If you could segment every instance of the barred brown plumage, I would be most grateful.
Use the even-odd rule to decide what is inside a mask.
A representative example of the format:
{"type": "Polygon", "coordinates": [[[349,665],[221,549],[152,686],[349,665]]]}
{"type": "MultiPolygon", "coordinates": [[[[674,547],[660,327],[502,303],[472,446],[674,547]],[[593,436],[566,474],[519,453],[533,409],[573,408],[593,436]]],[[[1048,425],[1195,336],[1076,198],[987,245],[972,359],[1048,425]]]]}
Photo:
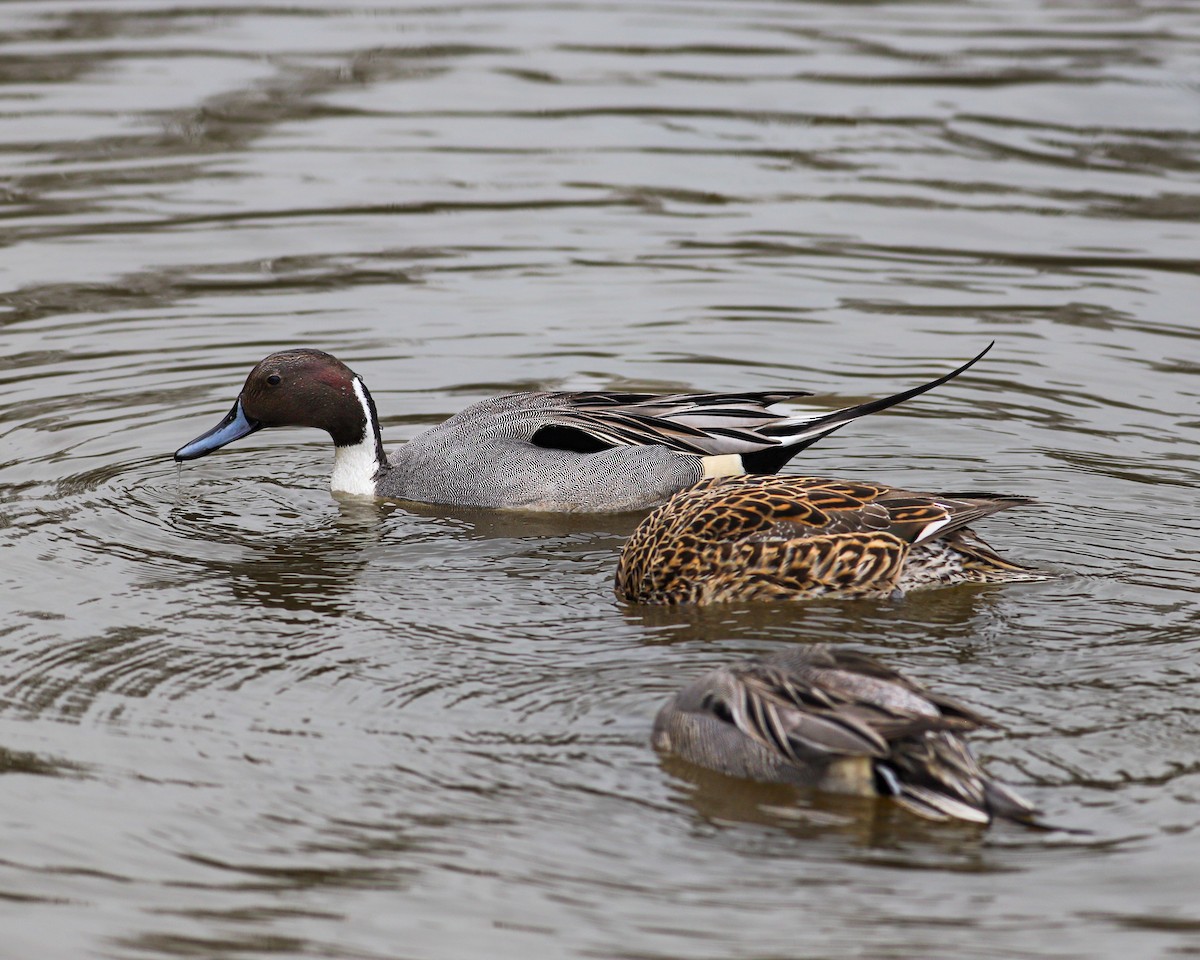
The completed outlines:
{"type": "Polygon", "coordinates": [[[899,589],[938,584],[1046,579],[1045,574],[1001,557],[966,527],[977,519],[1007,507],[1030,502],[1026,497],[992,494],[925,494],[896,489],[885,484],[814,477],[743,476],[707,479],[675,495],[640,523],[620,554],[615,590],[623,599],[650,604],[705,603],[746,600],[799,599],[827,594],[844,596],[885,595],[899,589]]]}

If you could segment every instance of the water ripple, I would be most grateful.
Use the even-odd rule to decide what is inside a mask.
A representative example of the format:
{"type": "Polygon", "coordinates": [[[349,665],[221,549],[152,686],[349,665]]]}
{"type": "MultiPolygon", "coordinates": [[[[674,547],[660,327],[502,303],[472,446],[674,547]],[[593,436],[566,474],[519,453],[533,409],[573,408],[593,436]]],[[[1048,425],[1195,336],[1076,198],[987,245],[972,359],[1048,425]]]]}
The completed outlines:
{"type": "Polygon", "coordinates": [[[314,956],[470,955],[743,957],[794,954],[798,915],[814,952],[942,957],[1161,955],[1187,948],[1197,832],[1195,405],[1196,98],[1193,11],[1159,2],[1117,6],[590,3],[340,7],[312,2],[214,7],[6,3],[0,115],[4,288],[0,293],[0,549],[0,762],[7,815],[0,898],[23,905],[4,941],[18,955],[305,953],[314,956]],[[997,349],[965,379],[832,437],[789,468],[929,488],[991,487],[1036,496],[1043,505],[988,520],[984,533],[999,549],[1060,573],[1045,584],[945,590],[889,601],[642,611],[612,596],[612,566],[635,518],[552,518],[337,501],[327,493],[328,443],[303,431],[267,431],[181,470],[169,453],[223,415],[251,364],[273,348],[311,344],[341,355],[371,383],[391,445],[485,396],[516,389],[815,390],[818,408],[901,388],[996,339],[997,349]],[[977,741],[984,763],[1085,836],[921,824],[888,806],[692,776],[658,760],[645,742],[656,707],[691,675],[735,657],[813,641],[851,643],[976,706],[1003,726],[977,741]]]}

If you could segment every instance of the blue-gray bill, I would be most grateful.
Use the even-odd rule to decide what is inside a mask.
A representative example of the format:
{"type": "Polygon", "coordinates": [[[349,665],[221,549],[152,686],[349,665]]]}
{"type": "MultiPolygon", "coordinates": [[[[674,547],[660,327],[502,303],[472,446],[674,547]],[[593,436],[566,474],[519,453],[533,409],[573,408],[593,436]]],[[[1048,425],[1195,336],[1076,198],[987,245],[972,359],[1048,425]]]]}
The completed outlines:
{"type": "Polygon", "coordinates": [[[260,429],[262,424],[245,416],[240,399],[235,402],[229,414],[216,426],[177,450],[174,455],[175,461],[184,461],[199,458],[260,429]]]}

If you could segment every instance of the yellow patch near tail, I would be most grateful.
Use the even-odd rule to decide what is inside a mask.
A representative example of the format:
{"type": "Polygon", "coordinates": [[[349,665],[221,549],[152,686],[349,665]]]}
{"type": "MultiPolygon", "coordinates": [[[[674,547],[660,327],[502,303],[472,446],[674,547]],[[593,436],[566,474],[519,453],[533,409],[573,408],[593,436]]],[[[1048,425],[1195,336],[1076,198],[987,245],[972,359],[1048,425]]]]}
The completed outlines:
{"type": "Polygon", "coordinates": [[[736,454],[706,456],[701,458],[704,472],[703,476],[707,478],[742,475],[746,473],[741,455],[736,454]]]}

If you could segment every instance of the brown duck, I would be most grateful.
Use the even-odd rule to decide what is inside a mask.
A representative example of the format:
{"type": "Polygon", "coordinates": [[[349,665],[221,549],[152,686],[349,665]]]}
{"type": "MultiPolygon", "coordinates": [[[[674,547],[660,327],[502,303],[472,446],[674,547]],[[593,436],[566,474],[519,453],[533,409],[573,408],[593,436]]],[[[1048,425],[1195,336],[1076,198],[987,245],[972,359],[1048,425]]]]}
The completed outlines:
{"type": "Polygon", "coordinates": [[[1033,805],[984,774],[960,734],[992,724],[961,704],[938,695],[864,654],[818,646],[796,648],[773,656],[742,661],[710,671],[678,691],[656,716],[652,741],[658,750],[730,776],[862,796],[888,797],[910,811],[931,820],[958,820],[986,824],[998,817],[1044,828],[1033,805]]]}
{"type": "Polygon", "coordinates": [[[979,518],[1008,507],[1031,502],[1027,497],[974,493],[927,494],[909,492],[878,483],[796,476],[738,476],[708,479],[678,493],[642,521],[622,550],[616,576],[616,592],[625,600],[651,604],[706,603],[753,600],[797,600],[824,595],[881,596],[917,587],[966,582],[997,582],[1046,579],[1045,574],[1001,557],[967,527],[979,518]]]}

